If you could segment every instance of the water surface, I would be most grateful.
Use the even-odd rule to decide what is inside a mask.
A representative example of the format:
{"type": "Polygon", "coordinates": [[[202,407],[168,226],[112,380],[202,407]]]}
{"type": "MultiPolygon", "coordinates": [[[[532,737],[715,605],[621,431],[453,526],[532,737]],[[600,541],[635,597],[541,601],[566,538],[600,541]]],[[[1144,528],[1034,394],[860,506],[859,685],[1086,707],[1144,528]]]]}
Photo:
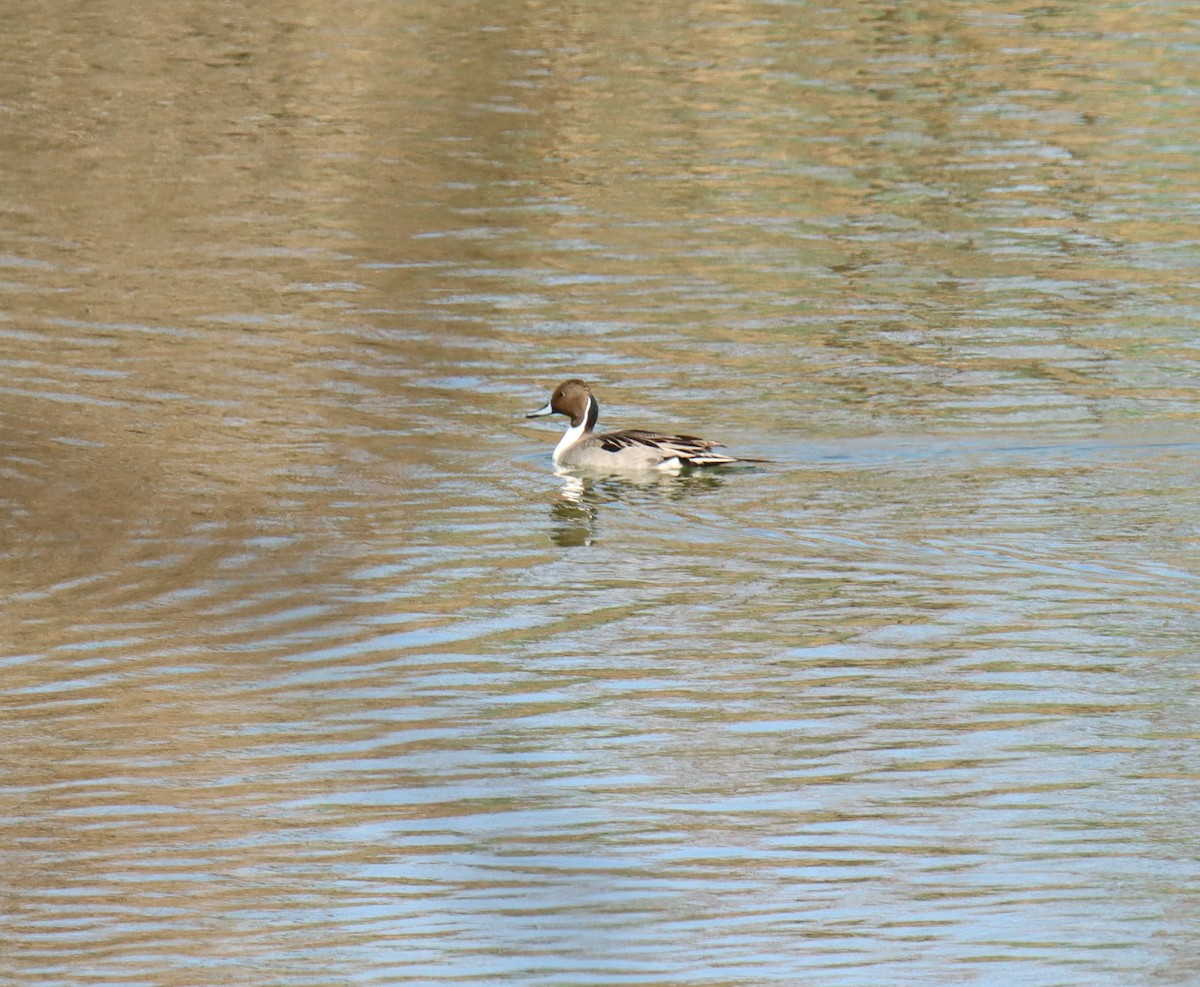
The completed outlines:
{"type": "Polygon", "coordinates": [[[2,38],[0,171],[0,537],[2,709],[0,976],[13,984],[915,984],[1113,985],[1195,982],[1196,868],[1199,370],[1194,231],[1200,218],[1195,17],[1178,4],[817,6],[809,3],[519,4],[228,5],[47,7],[11,11],[2,38]],[[608,426],[675,426],[774,462],[754,469],[640,479],[556,476],[549,459],[558,430],[523,418],[566,376],[593,382],[608,426]]]}

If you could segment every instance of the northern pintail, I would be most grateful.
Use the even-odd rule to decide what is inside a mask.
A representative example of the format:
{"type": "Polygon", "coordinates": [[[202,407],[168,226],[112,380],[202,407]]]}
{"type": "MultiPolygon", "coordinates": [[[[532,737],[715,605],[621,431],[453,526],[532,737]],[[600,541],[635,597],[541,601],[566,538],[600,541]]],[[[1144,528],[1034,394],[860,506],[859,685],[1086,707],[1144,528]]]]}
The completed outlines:
{"type": "Polygon", "coordinates": [[[675,470],[687,467],[713,466],[742,462],[765,462],[761,460],[737,458],[713,451],[720,443],[688,435],[671,435],[636,429],[597,434],[593,432],[599,413],[599,406],[587,383],[579,379],[569,379],[558,386],[545,406],[525,416],[530,419],[559,413],[570,419],[570,426],[556,446],[553,455],[554,462],[560,466],[622,471],[654,469],[675,470]]]}

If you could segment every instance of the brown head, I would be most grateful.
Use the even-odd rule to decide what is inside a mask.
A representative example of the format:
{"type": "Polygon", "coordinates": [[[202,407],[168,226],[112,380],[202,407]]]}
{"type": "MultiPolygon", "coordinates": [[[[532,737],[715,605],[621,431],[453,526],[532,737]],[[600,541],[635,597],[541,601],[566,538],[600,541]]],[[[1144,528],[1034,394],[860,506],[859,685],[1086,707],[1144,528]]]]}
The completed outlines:
{"type": "Polygon", "coordinates": [[[562,383],[556,388],[547,404],[539,409],[526,415],[527,419],[555,414],[562,414],[570,419],[572,428],[576,428],[585,423],[588,431],[594,427],[599,413],[599,407],[588,386],[582,379],[571,379],[562,383]]]}

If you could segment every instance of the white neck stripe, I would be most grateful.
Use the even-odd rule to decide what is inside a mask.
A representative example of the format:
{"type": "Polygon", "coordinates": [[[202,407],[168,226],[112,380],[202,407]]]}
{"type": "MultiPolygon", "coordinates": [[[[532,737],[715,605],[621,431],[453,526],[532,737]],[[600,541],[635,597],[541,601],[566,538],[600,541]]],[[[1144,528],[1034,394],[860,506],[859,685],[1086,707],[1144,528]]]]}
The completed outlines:
{"type": "Polygon", "coordinates": [[[589,396],[580,425],[569,427],[556,446],[553,455],[554,462],[559,463],[568,450],[572,447],[581,439],[588,429],[589,414],[592,406],[592,398],[589,396]]]}

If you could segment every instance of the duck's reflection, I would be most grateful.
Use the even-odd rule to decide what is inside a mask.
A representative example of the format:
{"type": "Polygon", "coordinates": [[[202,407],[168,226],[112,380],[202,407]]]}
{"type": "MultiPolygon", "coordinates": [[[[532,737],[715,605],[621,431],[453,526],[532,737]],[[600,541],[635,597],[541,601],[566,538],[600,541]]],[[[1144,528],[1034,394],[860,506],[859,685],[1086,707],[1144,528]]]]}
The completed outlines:
{"type": "Polygon", "coordinates": [[[600,519],[604,506],[614,504],[641,505],[659,502],[678,502],[690,497],[712,492],[724,485],[725,480],[720,471],[710,469],[679,473],[654,473],[619,475],[592,474],[557,467],[555,473],[562,481],[561,497],[551,506],[551,518],[554,524],[551,538],[557,544],[564,546],[581,546],[593,543],[597,539],[600,519]]]}

